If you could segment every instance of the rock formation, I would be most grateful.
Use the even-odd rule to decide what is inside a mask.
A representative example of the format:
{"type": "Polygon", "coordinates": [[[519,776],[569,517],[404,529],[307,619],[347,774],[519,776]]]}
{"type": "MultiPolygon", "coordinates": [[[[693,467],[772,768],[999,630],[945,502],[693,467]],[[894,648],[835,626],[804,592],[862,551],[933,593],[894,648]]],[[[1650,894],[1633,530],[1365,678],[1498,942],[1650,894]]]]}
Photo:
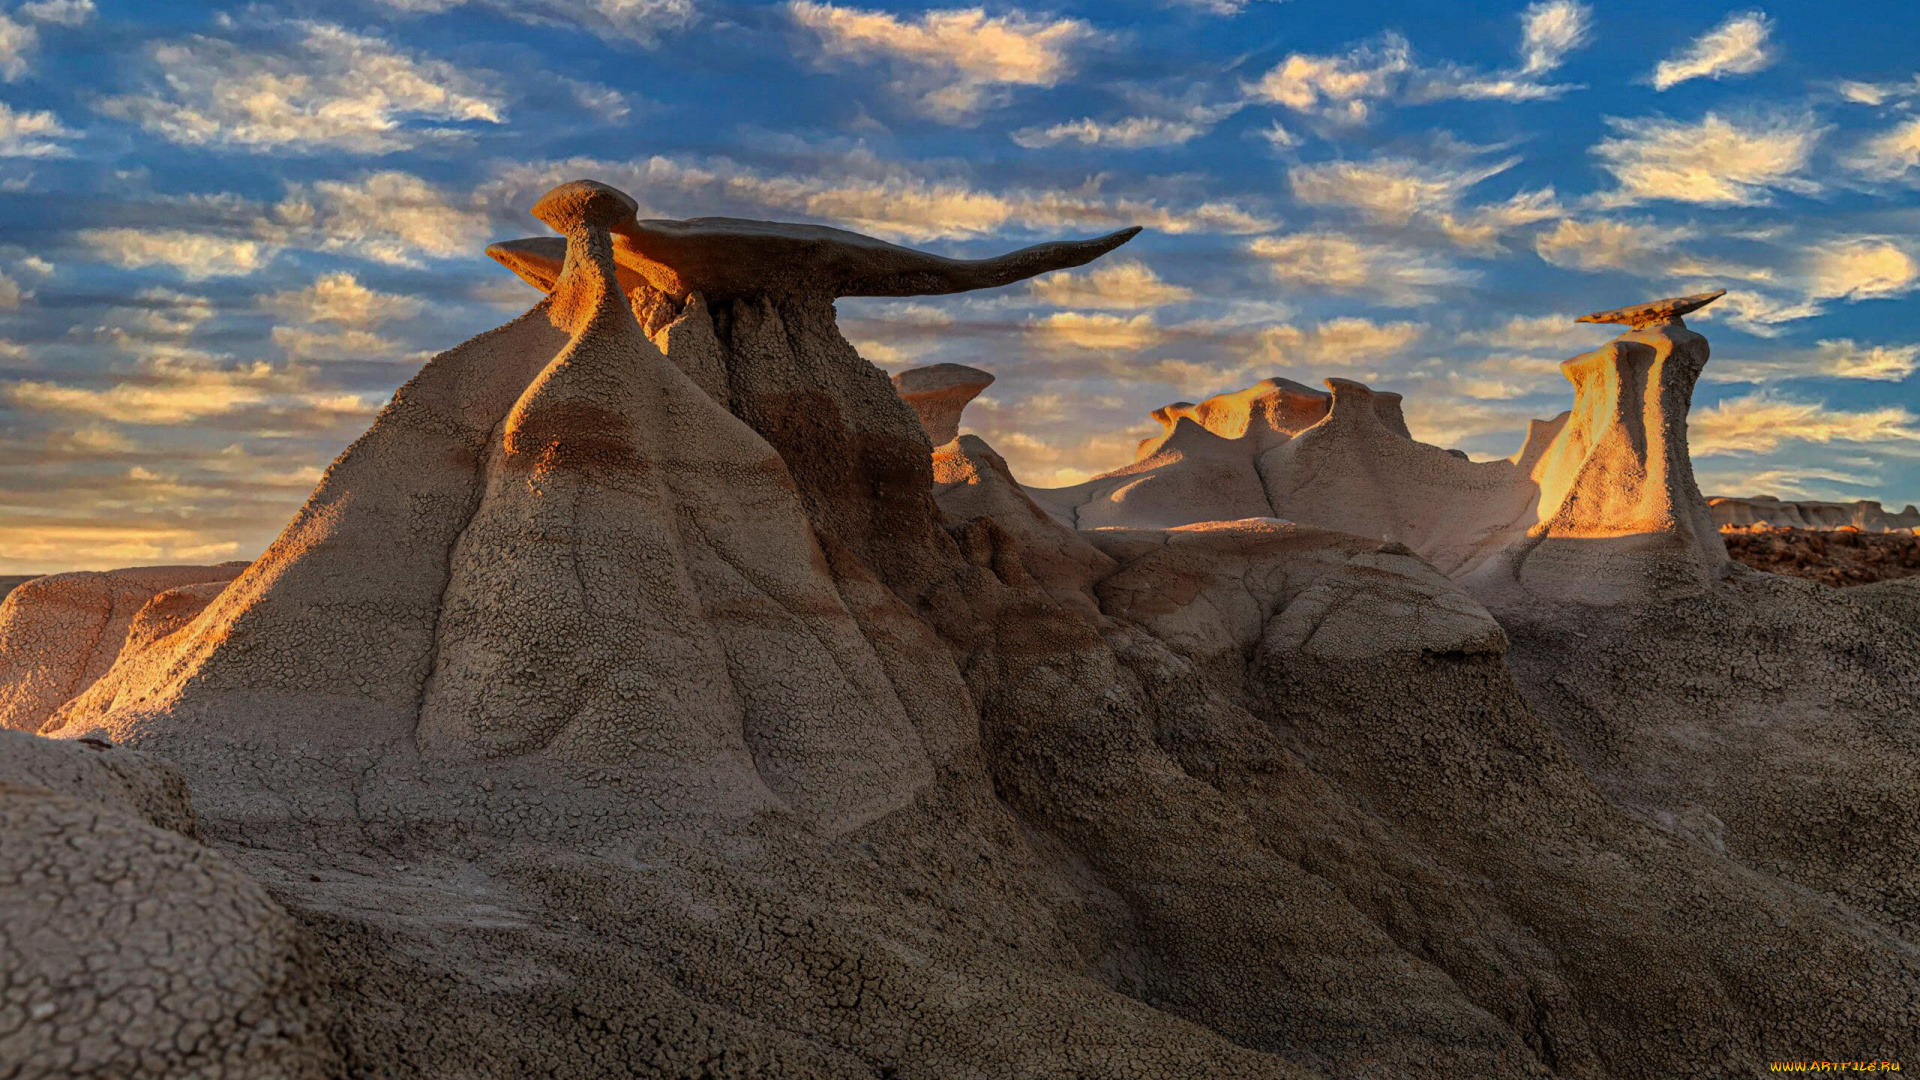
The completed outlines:
{"type": "MultiPolygon", "coordinates": [[[[1096,256],[1104,241],[961,265],[833,231],[734,222],[638,223],[618,192],[582,182],[555,189],[534,210],[563,237],[504,249],[552,292],[523,317],[432,359],[344,454],[271,549],[192,620],[135,644],[42,730],[164,753],[192,784],[202,835],[298,920],[339,1075],[764,1076],[1653,1077],[1833,1054],[1889,1058],[1920,1040],[1913,901],[1912,744],[1893,717],[1917,682],[1913,599],[1881,585],[1844,609],[1796,600],[1820,634],[1791,675],[1846,706],[1844,746],[1784,718],[1789,756],[1877,794],[1806,805],[1784,832],[1732,777],[1775,790],[1786,774],[1726,715],[1690,731],[1673,711],[1698,706],[1663,604],[1725,619],[1708,670],[1737,672],[1780,627],[1744,628],[1773,579],[1706,582],[1706,601],[1653,592],[1584,617],[1501,622],[1406,542],[1267,519],[1077,530],[1040,505],[978,436],[935,443],[891,382],[838,335],[830,301],[844,288],[897,295],[1003,282],[1096,256]],[[1663,771],[1689,737],[1725,750],[1663,771]],[[1646,683],[1672,699],[1616,717],[1646,683]],[[1559,640],[1593,628],[1601,652],[1559,640]]],[[[1338,448],[1394,445],[1453,485],[1455,468],[1572,478],[1533,547],[1594,529],[1588,507],[1655,507],[1585,466],[1670,469],[1669,449],[1614,453],[1601,426],[1624,409],[1598,374],[1586,410],[1544,434],[1532,460],[1477,466],[1408,439],[1381,396],[1337,382],[1321,416],[1290,432],[1307,399],[1276,384],[1236,432],[1229,411],[1193,405],[1143,457],[1216,478],[1222,506],[1351,478],[1338,448]],[[1249,490],[1217,445],[1263,440],[1249,490]]],[[[1670,324],[1617,347],[1617,393],[1679,381],[1700,350],[1670,324]]],[[[1419,524],[1383,475],[1366,513],[1419,524]]],[[[26,1053],[58,1044],[53,1026],[27,1026],[26,1053]]],[[[1541,575],[1524,551],[1501,570],[1529,584],[1541,575]]],[[[1693,558],[1687,517],[1666,546],[1693,558]]]]}
{"type": "Polygon", "coordinates": [[[1910,504],[1900,512],[1889,512],[1880,502],[1863,500],[1849,503],[1810,501],[1784,501],[1771,497],[1710,497],[1707,501],[1712,518],[1719,527],[1765,525],[1770,527],[1829,530],[1850,527],[1869,532],[1886,532],[1902,530],[1920,530],[1920,508],[1910,504]]]}
{"type": "Polygon", "coordinates": [[[213,566],[156,566],[100,572],[73,572],[30,579],[11,591],[0,605],[0,727],[34,732],[60,707],[105,674],[129,640],[140,642],[162,634],[195,614],[246,567],[243,562],[213,566]]]}
{"type": "Polygon", "coordinates": [[[0,730],[0,1000],[0,1063],[7,1075],[23,1077],[278,1077],[313,1080],[339,1075],[341,1064],[329,1048],[326,1012],[313,998],[312,971],[300,930],[258,884],[198,842],[186,783],[176,770],[152,757],[94,742],[58,742],[0,730]]]}
{"type": "Polygon", "coordinates": [[[1534,426],[1523,448],[1510,460],[1478,463],[1410,437],[1398,397],[1343,379],[1328,379],[1329,396],[1280,378],[1194,404],[1180,401],[1152,412],[1165,431],[1142,444],[1133,463],[1070,488],[1029,490],[1034,499],[1071,527],[1165,528],[1208,521],[1274,517],[1404,544],[1490,602],[1509,592],[1568,601],[1611,603],[1662,590],[1697,591],[1727,569],[1727,557],[1693,480],[1684,427],[1692,389],[1707,358],[1706,340],[1686,328],[1680,317],[1720,295],[1706,294],[1588,315],[1582,321],[1629,323],[1633,327],[1605,347],[1562,364],[1576,396],[1571,412],[1534,426]]]}
{"type": "Polygon", "coordinates": [[[963,365],[944,363],[910,369],[891,377],[896,390],[907,404],[914,409],[933,446],[940,447],[957,437],[960,418],[966,405],[995,380],[990,373],[963,365]]]}

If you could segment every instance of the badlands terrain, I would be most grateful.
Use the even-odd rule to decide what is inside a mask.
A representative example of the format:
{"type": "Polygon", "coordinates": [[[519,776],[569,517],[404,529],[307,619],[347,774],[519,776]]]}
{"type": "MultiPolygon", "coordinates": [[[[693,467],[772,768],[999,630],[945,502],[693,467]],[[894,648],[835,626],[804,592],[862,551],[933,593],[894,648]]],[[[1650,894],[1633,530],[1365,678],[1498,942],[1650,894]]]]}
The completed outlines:
{"type": "Polygon", "coordinates": [[[489,254],[548,294],[525,315],[431,359],[336,462],[275,543],[252,564],[56,575],[14,589],[0,625],[0,1077],[1048,1077],[1751,1077],[1776,1060],[1913,1060],[1920,1035],[1920,577],[1838,588],[1743,567],[1721,525],[1869,526],[1783,505],[1711,508],[1691,475],[1686,413],[1710,349],[1683,319],[1711,294],[1598,313],[1620,336],[1567,363],[1569,411],[1534,424],[1513,459],[1478,462],[1412,437],[1395,395],[1336,378],[1321,389],[1282,379],[1155,411],[1164,429],[1105,475],[1065,489],[1027,487],[961,417],[990,376],[957,364],[885,376],[838,333],[833,300],[989,289],[1103,256],[1135,231],[959,262],[820,227],[720,219],[641,221],[621,192],[576,181],[532,207],[556,235],[496,245],[489,254]]]}

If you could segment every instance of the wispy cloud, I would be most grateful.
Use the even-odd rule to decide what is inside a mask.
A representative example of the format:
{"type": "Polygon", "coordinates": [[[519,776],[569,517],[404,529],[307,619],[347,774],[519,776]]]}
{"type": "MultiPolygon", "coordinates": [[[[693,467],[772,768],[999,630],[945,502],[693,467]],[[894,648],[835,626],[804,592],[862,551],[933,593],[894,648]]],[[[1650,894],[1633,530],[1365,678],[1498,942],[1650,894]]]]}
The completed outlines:
{"type": "Polygon", "coordinates": [[[43,158],[67,156],[72,152],[62,142],[78,137],[68,129],[49,111],[17,111],[4,102],[0,102],[0,157],[21,158],[43,158]]]}
{"type": "Polygon", "coordinates": [[[1033,17],[1015,8],[996,16],[981,8],[934,10],[912,20],[884,12],[799,0],[791,0],[786,9],[796,24],[817,36],[829,54],[854,58],[877,58],[896,67],[901,88],[914,96],[929,115],[950,122],[966,122],[982,110],[1003,100],[1009,87],[1052,87],[1072,71],[1074,52],[1100,37],[1089,23],[1076,19],[1033,17]]]}
{"type": "Polygon", "coordinates": [[[1581,220],[1568,218],[1535,238],[1535,251],[1544,260],[1557,266],[1586,271],[1621,270],[1657,277],[1666,273],[1674,246],[1690,236],[1690,230],[1643,221],[1631,221],[1600,218],[1581,220]]]}
{"type": "Polygon", "coordinates": [[[1819,341],[1813,349],[1785,351],[1772,356],[1746,357],[1709,364],[1702,377],[1708,381],[1753,383],[1786,379],[1808,378],[1902,382],[1920,370],[1920,344],[1896,345],[1863,345],[1850,338],[1819,341]]]}
{"type": "Polygon", "coordinates": [[[481,247],[489,229],[489,218],[470,203],[463,204],[418,176],[394,170],[371,173],[352,181],[319,181],[306,185],[290,185],[287,197],[274,209],[282,223],[306,236],[309,244],[319,250],[347,252],[373,261],[399,266],[420,266],[424,257],[451,257],[469,255],[481,247]]]}
{"type": "Polygon", "coordinates": [[[1774,114],[1735,119],[1708,112],[1698,124],[1655,118],[1631,119],[1607,118],[1615,136],[1596,145],[1593,151],[1616,180],[1617,189],[1602,196],[1602,203],[1617,205],[1656,200],[1725,206],[1758,205],[1768,202],[1776,190],[1810,195],[1821,187],[1805,174],[1826,128],[1812,115],[1774,114]]]}
{"type": "Polygon", "coordinates": [[[1920,118],[1907,120],[1884,132],[1865,141],[1847,161],[1851,168],[1869,178],[1877,180],[1920,180],[1920,118]]]}
{"type": "Polygon", "coordinates": [[[1568,54],[1587,43],[1591,36],[1592,13],[1588,5],[1570,0],[1543,0],[1528,7],[1522,16],[1523,30],[1521,75],[1538,75],[1557,70],[1568,54]]]}
{"type": "Polygon", "coordinates": [[[1191,289],[1163,281],[1149,266],[1134,259],[1100,263],[1088,271],[1059,271],[1031,280],[1028,294],[1037,302],[1057,307],[1126,310],[1149,309],[1186,301],[1194,297],[1191,289]]]}
{"type": "Polygon", "coordinates": [[[148,58],[157,83],[144,92],[103,98],[98,107],[107,115],[126,120],[179,144],[233,146],[289,153],[389,153],[460,135],[462,130],[433,125],[432,121],[498,123],[504,119],[504,91],[465,69],[400,48],[386,40],[327,22],[266,23],[258,29],[270,40],[255,46],[205,35],[151,45],[148,58]]]}
{"type": "Polygon", "coordinates": [[[693,0],[376,0],[385,7],[402,12],[420,14],[439,13],[471,4],[525,23],[583,29],[607,41],[655,45],[663,33],[693,24],[699,13],[693,0]]]}
{"type": "Polygon", "coordinates": [[[1721,79],[1733,75],[1753,74],[1769,66],[1776,56],[1770,45],[1771,20],[1758,10],[1731,15],[1718,26],[1694,41],[1686,48],[1658,64],[1651,77],[1655,89],[1664,91],[1682,82],[1699,78],[1721,79]]]}
{"type": "Polygon", "coordinates": [[[505,167],[480,193],[488,205],[522,207],[554,184],[581,176],[594,176],[665,206],[670,217],[675,207],[702,208],[711,214],[718,205],[808,217],[894,239],[916,242],[987,235],[1006,230],[1054,232],[1113,228],[1134,224],[1174,234],[1249,234],[1274,229],[1278,224],[1255,208],[1223,199],[1172,204],[1139,195],[1106,195],[1096,181],[1077,188],[987,190],[958,179],[932,178],[909,166],[882,161],[862,150],[805,172],[767,173],[724,159],[681,159],[658,156],[630,161],[578,158],[505,167]]]}
{"type": "Polygon", "coordinates": [[[1017,131],[1011,137],[1016,144],[1033,149],[1069,144],[1119,149],[1131,149],[1181,145],[1212,130],[1213,120],[1201,118],[1172,118],[1136,116],[1105,122],[1087,118],[1017,131]]]}
{"type": "Polygon", "coordinates": [[[1106,351],[1138,351],[1153,347],[1166,339],[1165,331],[1157,325],[1151,313],[1142,313],[1131,316],[1064,311],[1037,318],[1031,324],[1033,332],[1043,346],[1106,351]]]}
{"type": "Polygon", "coordinates": [[[178,229],[144,229],[117,227],[81,230],[77,238],[102,262],[131,270],[162,265],[171,268],[188,280],[249,275],[265,267],[281,250],[279,246],[265,240],[178,229]]]}
{"type": "Polygon", "coordinates": [[[1259,237],[1248,244],[1248,251],[1266,261],[1270,276],[1283,284],[1340,293],[1368,294],[1393,305],[1412,306],[1435,299],[1438,289],[1470,283],[1479,277],[1431,254],[1395,245],[1375,243],[1343,232],[1322,231],[1259,237]]]}
{"type": "Polygon", "coordinates": [[[1695,455],[1706,456],[1723,453],[1768,453],[1794,442],[1814,443],[1905,444],[1910,448],[1920,446],[1920,417],[1898,406],[1855,411],[1831,408],[1823,401],[1796,398],[1764,390],[1726,400],[1693,413],[1689,421],[1689,444],[1695,455]]]}

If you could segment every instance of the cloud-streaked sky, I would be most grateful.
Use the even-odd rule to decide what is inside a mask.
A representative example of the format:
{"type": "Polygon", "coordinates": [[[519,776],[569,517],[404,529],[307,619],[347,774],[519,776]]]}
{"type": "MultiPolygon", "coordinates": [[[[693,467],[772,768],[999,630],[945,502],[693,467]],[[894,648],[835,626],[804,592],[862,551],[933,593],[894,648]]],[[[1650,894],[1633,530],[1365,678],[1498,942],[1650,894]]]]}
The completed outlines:
{"type": "Polygon", "coordinates": [[[1696,469],[1709,493],[1920,502],[1920,53],[1920,9],[1898,0],[1729,6],[1566,0],[1458,5],[1278,0],[1101,0],[987,7],[705,0],[313,0],[245,5],[119,0],[0,0],[0,574],[252,557],[274,536],[334,457],[427,356],[523,311],[536,294],[481,255],[487,242],[543,232],[524,209],[552,183],[587,176],[624,187],[651,216],[727,215],[826,222],[960,256],[1141,223],[1148,232],[1101,263],[987,294],[841,302],[841,326],[867,357],[889,368],[955,360],[1000,377],[967,418],[1033,484],[1067,483],[1127,462],[1153,408],[1279,375],[1310,383],[1340,375],[1404,393],[1416,437],[1488,458],[1517,450],[1530,417],[1551,417],[1571,401],[1557,364],[1609,336],[1570,318],[1600,308],[1725,286],[1730,296],[1691,321],[1715,347],[1691,417],[1696,469]]]}

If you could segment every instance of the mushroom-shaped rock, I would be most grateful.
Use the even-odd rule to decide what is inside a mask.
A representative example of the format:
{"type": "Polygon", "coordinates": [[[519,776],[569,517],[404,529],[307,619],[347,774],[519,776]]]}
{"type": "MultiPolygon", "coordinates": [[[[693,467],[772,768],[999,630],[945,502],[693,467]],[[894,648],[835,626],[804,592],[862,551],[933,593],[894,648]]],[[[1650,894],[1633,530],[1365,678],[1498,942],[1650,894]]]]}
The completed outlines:
{"type": "Polygon", "coordinates": [[[900,396],[917,413],[933,447],[942,446],[957,437],[959,423],[965,406],[994,381],[994,375],[979,369],[959,364],[944,363],[908,369],[894,375],[892,380],[900,396]]]}
{"type": "Polygon", "coordinates": [[[1581,323],[1621,324],[1637,330],[1659,323],[1672,322],[1681,325],[1680,319],[1684,315],[1700,309],[1725,295],[1726,289],[1706,293],[1658,300],[1589,314],[1574,320],[1581,323]]]}
{"type": "MultiPolygon", "coordinates": [[[[1083,265],[1122,245],[1141,231],[1133,226],[1089,240],[1047,242],[986,259],[955,259],[900,246],[850,231],[826,226],[715,217],[675,220],[633,220],[611,223],[616,263],[624,270],[677,299],[697,291],[712,300],[754,295],[813,294],[830,297],[938,295],[998,287],[1056,270],[1083,265]]],[[[559,238],[533,238],[496,243],[487,253],[540,290],[549,292],[558,278],[566,247],[559,238]]],[[[582,190],[568,184],[570,198],[582,190]]]]}

